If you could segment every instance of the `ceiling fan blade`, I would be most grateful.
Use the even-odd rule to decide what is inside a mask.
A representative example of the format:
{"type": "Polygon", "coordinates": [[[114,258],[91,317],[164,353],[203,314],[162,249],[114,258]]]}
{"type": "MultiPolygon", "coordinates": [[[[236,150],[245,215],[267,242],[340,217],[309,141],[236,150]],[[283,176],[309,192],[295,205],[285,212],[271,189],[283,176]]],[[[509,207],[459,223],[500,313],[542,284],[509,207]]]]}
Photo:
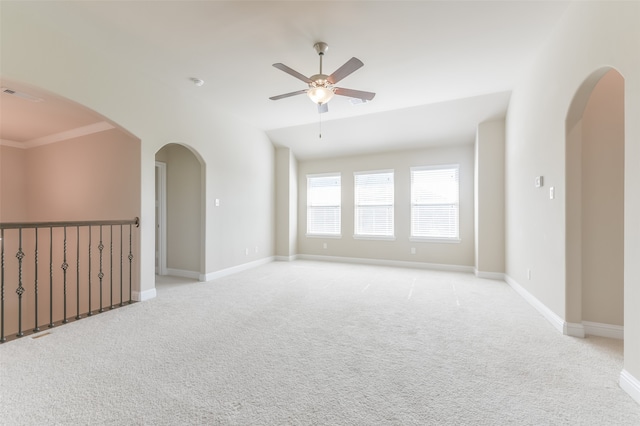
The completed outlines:
{"type": "Polygon", "coordinates": [[[328,112],[328,103],[323,103],[325,104],[319,104],[318,107],[318,112],[320,113],[324,113],[328,112]]]}
{"type": "Polygon", "coordinates": [[[352,58],[330,75],[327,79],[331,84],[335,84],[349,75],[364,65],[358,58],[352,57],[352,58]]]}
{"type": "Polygon", "coordinates": [[[370,101],[374,98],[376,94],[372,92],[361,91],[357,90],[342,88],[335,88],[335,94],[337,95],[349,97],[359,99],[370,101]]]}
{"type": "Polygon", "coordinates": [[[276,63],[272,66],[283,71],[305,82],[306,83],[312,83],[312,80],[300,73],[285,65],[281,63],[276,63]]]}
{"type": "Polygon", "coordinates": [[[269,99],[273,100],[277,100],[302,94],[306,93],[307,92],[306,88],[305,90],[301,90],[284,94],[279,95],[270,97],[269,99]]]}

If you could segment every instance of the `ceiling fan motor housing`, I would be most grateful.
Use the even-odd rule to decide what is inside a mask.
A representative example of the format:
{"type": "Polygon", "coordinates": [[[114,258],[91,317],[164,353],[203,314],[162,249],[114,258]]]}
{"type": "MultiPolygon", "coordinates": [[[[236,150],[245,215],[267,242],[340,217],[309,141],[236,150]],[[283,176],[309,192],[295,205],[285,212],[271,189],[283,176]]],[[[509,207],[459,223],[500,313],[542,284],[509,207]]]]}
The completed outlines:
{"type": "Polygon", "coordinates": [[[324,55],[328,50],[328,44],[323,42],[318,42],[314,44],[314,47],[318,55],[324,55]]]}

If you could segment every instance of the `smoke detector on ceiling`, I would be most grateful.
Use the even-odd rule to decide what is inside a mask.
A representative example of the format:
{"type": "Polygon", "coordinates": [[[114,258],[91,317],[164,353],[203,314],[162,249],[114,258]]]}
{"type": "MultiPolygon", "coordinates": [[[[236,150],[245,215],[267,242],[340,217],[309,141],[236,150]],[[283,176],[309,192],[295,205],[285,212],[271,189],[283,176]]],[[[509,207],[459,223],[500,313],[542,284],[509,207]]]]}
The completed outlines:
{"type": "Polygon", "coordinates": [[[41,98],[39,98],[30,94],[3,87],[4,88],[1,88],[2,93],[7,94],[18,97],[34,102],[41,102],[44,100],[41,98]]]}

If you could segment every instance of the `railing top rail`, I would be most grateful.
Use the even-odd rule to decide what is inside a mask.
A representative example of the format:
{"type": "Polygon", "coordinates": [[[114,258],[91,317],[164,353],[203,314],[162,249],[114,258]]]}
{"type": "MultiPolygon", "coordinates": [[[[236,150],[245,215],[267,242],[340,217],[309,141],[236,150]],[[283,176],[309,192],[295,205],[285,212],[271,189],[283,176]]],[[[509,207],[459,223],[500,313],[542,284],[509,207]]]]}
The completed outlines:
{"type": "Polygon", "coordinates": [[[115,220],[93,221],[73,221],[65,222],[61,221],[51,222],[26,222],[20,223],[16,222],[12,223],[0,223],[0,229],[40,228],[57,227],[77,227],[109,225],[134,225],[139,228],[140,219],[137,217],[131,220],[115,220]]]}

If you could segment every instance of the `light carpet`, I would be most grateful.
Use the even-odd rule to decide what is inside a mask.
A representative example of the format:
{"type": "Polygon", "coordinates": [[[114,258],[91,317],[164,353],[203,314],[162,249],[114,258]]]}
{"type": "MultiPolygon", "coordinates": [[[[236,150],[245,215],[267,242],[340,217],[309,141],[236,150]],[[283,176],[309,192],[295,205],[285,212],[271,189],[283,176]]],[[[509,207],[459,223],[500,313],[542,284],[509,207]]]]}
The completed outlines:
{"type": "Polygon", "coordinates": [[[504,282],[480,279],[469,274],[386,267],[299,261],[273,263],[207,283],[160,280],[157,298],[121,308],[44,332],[49,334],[39,338],[26,337],[0,346],[0,423],[6,425],[189,425],[640,425],[640,406],[617,386],[622,367],[622,341],[600,338],[577,339],[561,335],[504,282]]]}

